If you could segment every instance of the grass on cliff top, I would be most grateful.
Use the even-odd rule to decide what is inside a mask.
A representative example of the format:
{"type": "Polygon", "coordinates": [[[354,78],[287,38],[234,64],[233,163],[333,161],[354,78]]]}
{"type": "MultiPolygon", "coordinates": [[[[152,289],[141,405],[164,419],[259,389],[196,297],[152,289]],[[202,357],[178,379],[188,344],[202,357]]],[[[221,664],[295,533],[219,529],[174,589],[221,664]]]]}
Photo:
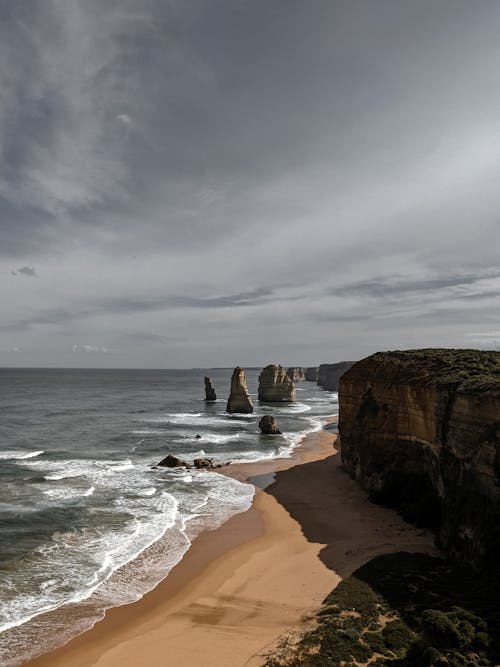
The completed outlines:
{"type": "Polygon", "coordinates": [[[440,559],[421,554],[399,553],[375,558],[339,584],[326,599],[318,614],[318,626],[304,634],[298,643],[284,646],[266,662],[266,667],[355,667],[359,665],[402,667],[463,667],[491,667],[500,664],[500,610],[498,606],[500,583],[499,576],[480,576],[465,568],[458,568],[440,559]]]}
{"type": "Polygon", "coordinates": [[[388,362],[399,367],[410,382],[424,382],[430,385],[443,387],[452,386],[459,391],[484,391],[500,389],[500,352],[465,349],[428,348],[424,349],[383,352],[376,353],[369,358],[378,362],[388,362]]]}

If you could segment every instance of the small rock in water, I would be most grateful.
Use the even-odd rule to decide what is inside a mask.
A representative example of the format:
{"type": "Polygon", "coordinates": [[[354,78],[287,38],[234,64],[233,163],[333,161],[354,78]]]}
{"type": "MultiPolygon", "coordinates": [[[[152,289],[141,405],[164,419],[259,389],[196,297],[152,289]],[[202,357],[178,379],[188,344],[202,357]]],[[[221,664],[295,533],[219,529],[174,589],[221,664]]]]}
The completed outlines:
{"type": "Polygon", "coordinates": [[[156,465],[159,467],[167,467],[171,468],[182,467],[189,468],[190,466],[184,461],[174,456],[169,454],[156,465]]]}
{"type": "Polygon", "coordinates": [[[195,439],[201,439],[202,437],[201,435],[197,434],[195,437],[195,439]]]}
{"type": "Polygon", "coordinates": [[[272,415],[264,415],[259,422],[259,427],[262,433],[271,435],[280,434],[281,432],[278,427],[278,425],[275,419],[272,415]]]}

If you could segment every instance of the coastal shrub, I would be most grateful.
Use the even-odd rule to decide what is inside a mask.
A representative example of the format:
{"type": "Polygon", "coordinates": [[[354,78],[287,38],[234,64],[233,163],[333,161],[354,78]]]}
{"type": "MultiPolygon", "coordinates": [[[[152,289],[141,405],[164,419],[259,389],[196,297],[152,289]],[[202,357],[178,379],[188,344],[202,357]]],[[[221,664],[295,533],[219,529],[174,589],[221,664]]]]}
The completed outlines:
{"type": "Polygon", "coordinates": [[[399,656],[401,656],[405,654],[410,646],[416,641],[417,635],[405,624],[398,619],[387,624],[382,631],[382,635],[386,647],[391,650],[399,656]]]}
{"type": "Polygon", "coordinates": [[[305,634],[283,662],[279,656],[272,656],[266,665],[270,667],[327,667],[354,667],[356,663],[370,663],[370,667],[496,667],[500,664],[500,573],[496,570],[479,574],[441,559],[421,554],[398,553],[375,558],[346,579],[326,598],[323,610],[317,617],[318,626],[305,634]]]}

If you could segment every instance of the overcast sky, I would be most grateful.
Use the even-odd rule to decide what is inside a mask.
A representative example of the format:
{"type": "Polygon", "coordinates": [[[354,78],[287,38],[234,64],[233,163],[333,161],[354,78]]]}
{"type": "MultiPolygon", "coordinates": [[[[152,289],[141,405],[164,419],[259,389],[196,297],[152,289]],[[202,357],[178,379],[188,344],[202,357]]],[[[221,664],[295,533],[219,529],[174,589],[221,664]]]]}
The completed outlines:
{"type": "Polygon", "coordinates": [[[500,3],[496,0],[222,0],[0,0],[0,365],[175,367],[318,363],[360,358],[378,350],[427,346],[500,348],[500,3]]]}

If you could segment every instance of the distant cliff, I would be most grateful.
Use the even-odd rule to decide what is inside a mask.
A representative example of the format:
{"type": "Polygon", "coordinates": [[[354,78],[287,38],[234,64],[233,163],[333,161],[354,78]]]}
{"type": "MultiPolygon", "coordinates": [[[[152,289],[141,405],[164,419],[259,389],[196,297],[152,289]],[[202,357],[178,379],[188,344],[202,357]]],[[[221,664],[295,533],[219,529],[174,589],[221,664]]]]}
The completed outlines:
{"type": "Polygon", "coordinates": [[[342,362],[331,364],[322,364],[318,367],[317,376],[317,385],[328,391],[338,391],[340,377],[356,362],[352,361],[342,361],[342,362]]]}
{"type": "Polygon", "coordinates": [[[408,520],[433,528],[437,533],[439,544],[457,558],[477,567],[492,564],[500,555],[500,352],[465,350],[428,349],[411,351],[378,353],[358,362],[344,374],[340,382],[339,404],[339,426],[342,462],[346,470],[368,490],[373,500],[397,507],[408,520]]]}

